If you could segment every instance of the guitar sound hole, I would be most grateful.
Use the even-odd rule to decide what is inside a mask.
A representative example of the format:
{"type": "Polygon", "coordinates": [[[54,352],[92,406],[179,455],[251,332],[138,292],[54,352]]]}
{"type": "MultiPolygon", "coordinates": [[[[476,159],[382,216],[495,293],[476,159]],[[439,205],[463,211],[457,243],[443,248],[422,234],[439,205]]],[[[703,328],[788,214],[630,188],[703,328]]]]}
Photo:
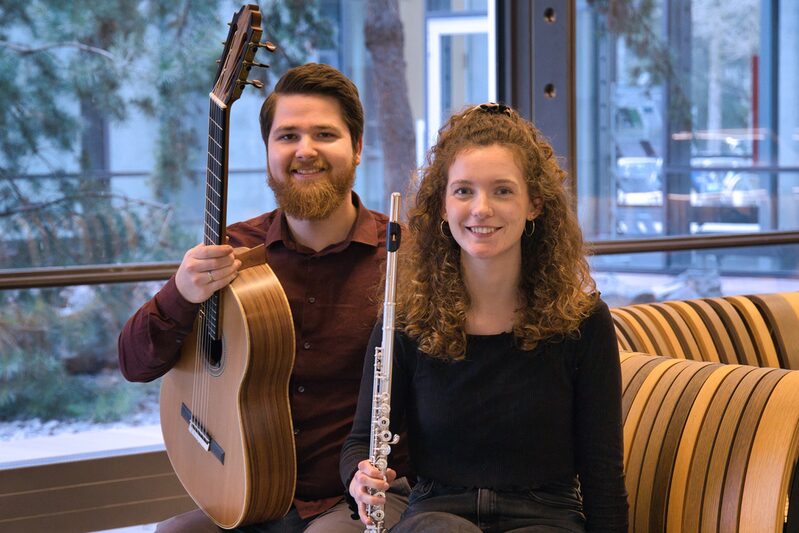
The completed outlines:
{"type": "Polygon", "coordinates": [[[206,347],[205,359],[209,370],[212,375],[216,375],[221,374],[222,368],[223,366],[224,344],[222,339],[211,339],[206,343],[206,347]]]}

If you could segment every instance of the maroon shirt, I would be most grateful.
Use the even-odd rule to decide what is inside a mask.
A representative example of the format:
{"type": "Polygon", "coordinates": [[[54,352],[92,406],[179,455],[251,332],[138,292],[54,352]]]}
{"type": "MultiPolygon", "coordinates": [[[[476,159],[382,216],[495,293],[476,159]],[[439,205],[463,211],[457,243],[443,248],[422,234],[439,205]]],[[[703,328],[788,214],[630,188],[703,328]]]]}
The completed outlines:
{"type": "MultiPolygon", "coordinates": [[[[290,303],[295,328],[296,354],[289,391],[297,456],[297,484],[294,502],[301,516],[313,516],[333,506],[345,493],[338,475],[339,453],[351,427],[357,402],[365,351],[377,314],[382,291],[387,216],[362,207],[358,196],[353,192],[353,202],[357,209],[357,219],[348,237],[343,241],[316,252],[295,242],[290,233],[285,216],[280,209],[230,226],[227,232],[231,246],[253,247],[263,243],[267,248],[267,262],[281,283],[290,303]]],[[[176,362],[182,342],[191,331],[199,305],[188,302],[179,294],[173,276],[160,291],[128,320],[119,337],[119,362],[123,375],[130,381],[150,381],[165,374],[176,362]]]]}

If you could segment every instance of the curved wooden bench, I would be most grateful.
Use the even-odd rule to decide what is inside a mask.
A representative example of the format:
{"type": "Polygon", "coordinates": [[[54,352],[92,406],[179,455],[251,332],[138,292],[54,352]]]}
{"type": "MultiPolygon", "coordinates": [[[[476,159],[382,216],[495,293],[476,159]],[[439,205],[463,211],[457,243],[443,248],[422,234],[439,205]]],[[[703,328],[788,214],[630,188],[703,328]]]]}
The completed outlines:
{"type": "Polygon", "coordinates": [[[799,453],[799,371],[672,359],[636,353],[625,353],[622,364],[623,399],[630,407],[624,422],[626,481],[630,506],[630,530],[638,532],[727,531],[775,532],[796,530],[799,513],[785,514],[789,493],[799,502],[799,481],[796,476],[799,453]]]}

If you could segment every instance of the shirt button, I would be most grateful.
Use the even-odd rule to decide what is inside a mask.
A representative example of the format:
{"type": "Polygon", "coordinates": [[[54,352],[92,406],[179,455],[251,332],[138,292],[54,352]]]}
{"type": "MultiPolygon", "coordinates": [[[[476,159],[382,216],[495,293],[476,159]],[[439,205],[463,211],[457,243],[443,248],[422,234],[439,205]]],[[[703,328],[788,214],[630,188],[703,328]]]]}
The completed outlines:
{"type": "Polygon", "coordinates": [[[311,343],[309,342],[305,342],[303,346],[305,350],[309,350],[311,347],[311,343]]]}
{"type": "Polygon", "coordinates": [[[309,297],[307,301],[312,304],[315,303],[316,300],[315,297],[309,297]]]}
{"type": "Polygon", "coordinates": [[[301,385],[297,387],[297,391],[300,393],[304,393],[305,391],[305,387],[301,385]]]}

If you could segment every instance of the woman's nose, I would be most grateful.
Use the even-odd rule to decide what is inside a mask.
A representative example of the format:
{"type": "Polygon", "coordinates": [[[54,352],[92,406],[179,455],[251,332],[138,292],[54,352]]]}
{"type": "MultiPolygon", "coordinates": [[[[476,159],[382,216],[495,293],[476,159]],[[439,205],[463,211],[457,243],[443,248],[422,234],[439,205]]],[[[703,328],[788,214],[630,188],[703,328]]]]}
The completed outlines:
{"type": "Polygon", "coordinates": [[[479,193],[475,195],[472,205],[472,215],[481,218],[486,218],[493,215],[493,209],[490,200],[486,194],[482,193],[479,193]]]}

